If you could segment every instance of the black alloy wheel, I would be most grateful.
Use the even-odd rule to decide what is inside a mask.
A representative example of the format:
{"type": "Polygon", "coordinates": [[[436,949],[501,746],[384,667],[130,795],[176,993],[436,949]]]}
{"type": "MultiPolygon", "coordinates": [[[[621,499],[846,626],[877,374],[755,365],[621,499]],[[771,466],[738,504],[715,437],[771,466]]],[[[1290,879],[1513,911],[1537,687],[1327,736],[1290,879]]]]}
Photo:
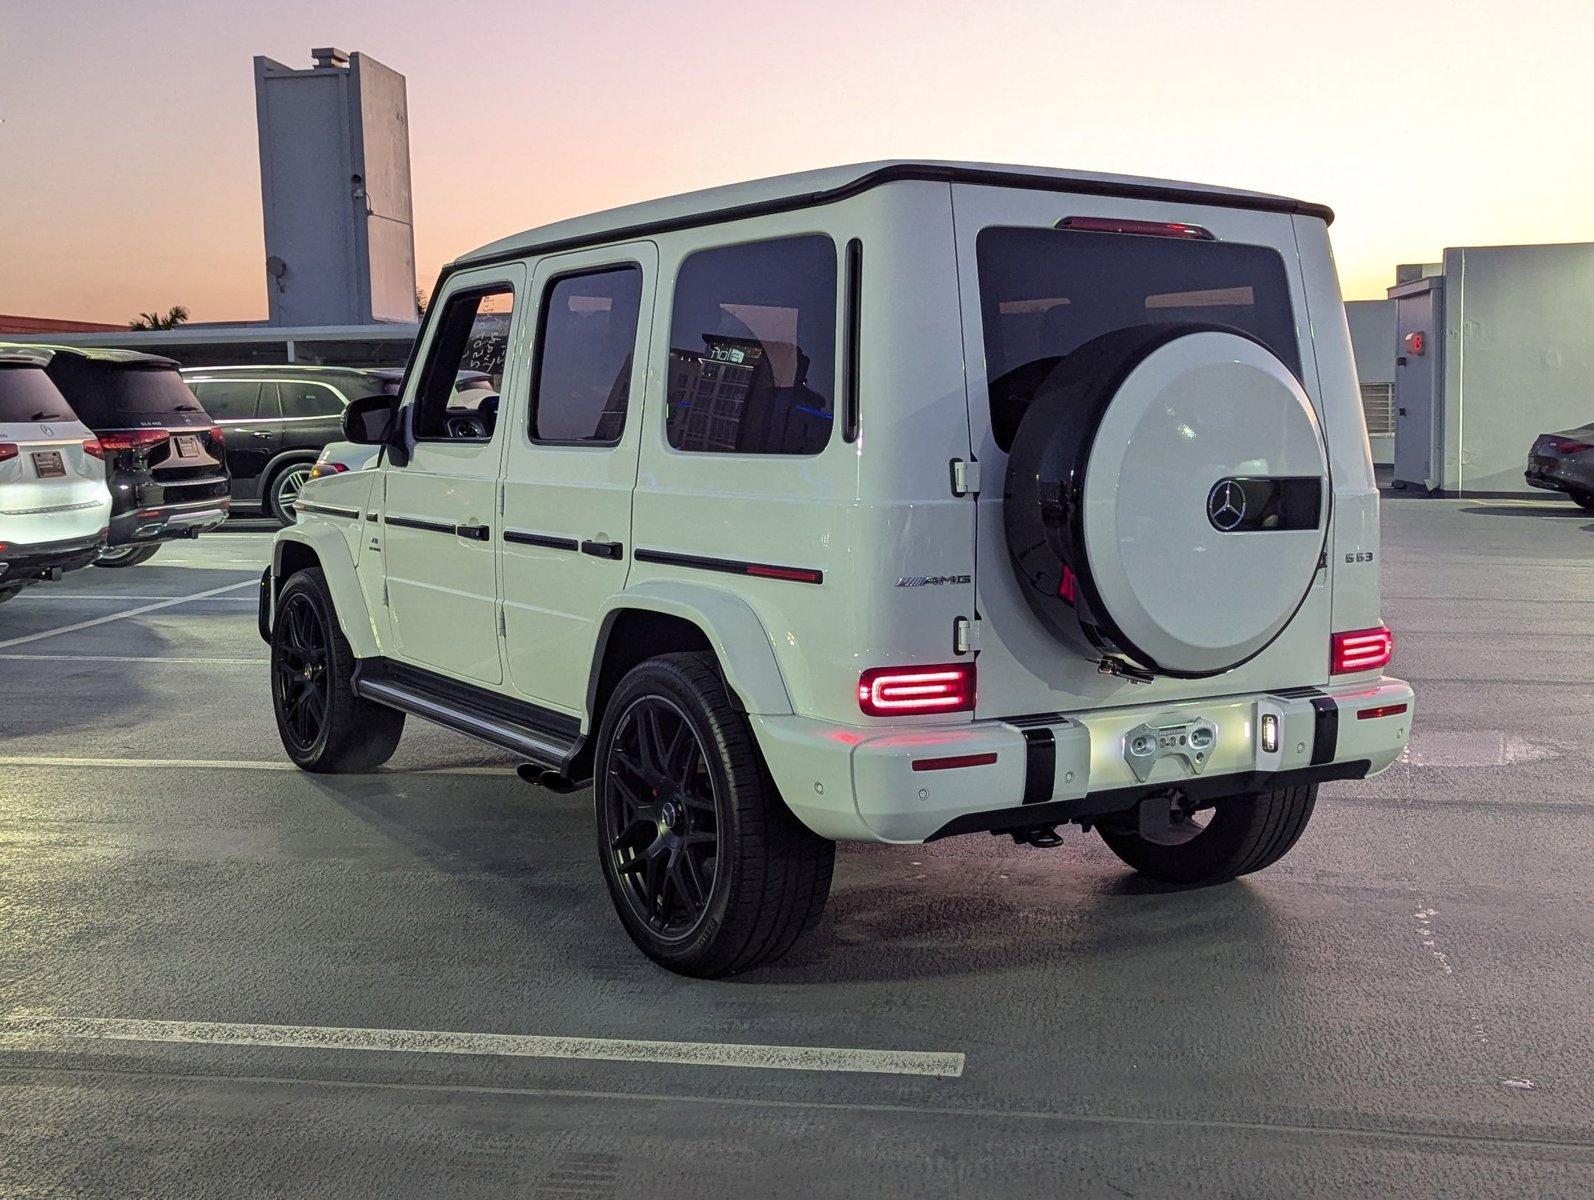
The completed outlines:
{"type": "Polygon", "coordinates": [[[672,700],[655,694],[636,698],[620,715],[614,735],[602,814],[604,838],[622,894],[635,916],[662,941],[677,942],[692,936],[706,914],[717,874],[720,821],[719,805],[705,750],[685,713],[672,700]]]}
{"type": "Polygon", "coordinates": [[[305,754],[312,752],[320,739],[330,706],[330,683],[328,670],[330,639],[323,616],[306,593],[290,595],[277,616],[278,636],[274,639],[273,672],[274,698],[282,715],[282,728],[293,749],[305,754]]]}

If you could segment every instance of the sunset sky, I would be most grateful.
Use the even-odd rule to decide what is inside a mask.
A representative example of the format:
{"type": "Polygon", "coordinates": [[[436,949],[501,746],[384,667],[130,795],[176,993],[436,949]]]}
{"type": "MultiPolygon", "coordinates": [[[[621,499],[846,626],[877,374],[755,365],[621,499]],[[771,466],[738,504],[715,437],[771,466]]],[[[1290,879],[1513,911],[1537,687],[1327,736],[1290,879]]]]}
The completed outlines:
{"type": "Polygon", "coordinates": [[[251,56],[307,67],[312,45],[363,51],[408,76],[419,278],[428,285],[442,262],[482,242],[553,219],[698,187],[854,160],[920,156],[1074,167],[1229,184],[1320,200],[1336,208],[1335,248],[1347,298],[1381,297],[1397,262],[1434,260],[1445,245],[1594,240],[1594,94],[1589,91],[1587,0],[1286,3],[911,2],[907,0],[480,2],[93,3],[70,0],[0,0],[0,313],[121,321],[141,310],[187,304],[195,321],[264,318],[266,302],[251,56]]]}

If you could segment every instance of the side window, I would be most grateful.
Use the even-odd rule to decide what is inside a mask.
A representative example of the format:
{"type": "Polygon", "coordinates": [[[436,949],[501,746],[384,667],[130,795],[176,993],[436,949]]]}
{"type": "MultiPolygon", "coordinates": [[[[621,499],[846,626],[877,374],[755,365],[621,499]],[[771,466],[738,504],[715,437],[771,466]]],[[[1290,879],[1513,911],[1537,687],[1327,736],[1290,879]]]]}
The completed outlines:
{"type": "Polygon", "coordinates": [[[422,439],[489,441],[492,429],[474,415],[457,410],[455,387],[460,370],[485,373],[490,379],[492,393],[496,395],[501,384],[514,305],[514,294],[508,285],[494,285],[450,295],[438,320],[416,395],[414,421],[415,436],[422,439]]]}
{"type": "Polygon", "coordinates": [[[816,454],[826,446],[832,429],[836,355],[837,275],[835,244],[825,235],[809,235],[700,251],[684,259],[677,276],[672,317],[667,396],[667,434],[670,445],[680,450],[753,454],[816,454]]]}
{"type": "Polygon", "coordinates": [[[286,381],[280,381],[278,387],[283,418],[333,417],[341,415],[343,405],[332,390],[321,384],[286,381]]]}
{"type": "Polygon", "coordinates": [[[191,389],[208,415],[215,421],[231,421],[250,420],[255,419],[261,386],[260,381],[228,380],[193,382],[191,389]]]}
{"type": "Polygon", "coordinates": [[[623,432],[630,389],[642,288],[642,271],[634,265],[554,278],[548,286],[540,315],[536,372],[530,404],[530,437],[538,442],[616,444],[623,432]]]}

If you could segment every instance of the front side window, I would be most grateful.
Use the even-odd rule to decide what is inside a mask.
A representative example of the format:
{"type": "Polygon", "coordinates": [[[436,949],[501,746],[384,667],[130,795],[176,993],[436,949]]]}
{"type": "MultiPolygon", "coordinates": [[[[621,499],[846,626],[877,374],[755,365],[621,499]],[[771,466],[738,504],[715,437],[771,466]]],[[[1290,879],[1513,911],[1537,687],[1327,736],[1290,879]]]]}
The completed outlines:
{"type": "Polygon", "coordinates": [[[549,284],[540,317],[536,371],[530,407],[530,436],[538,442],[616,444],[623,432],[630,391],[643,281],[640,267],[625,266],[556,278],[549,284]]]}
{"type": "MultiPolygon", "coordinates": [[[[448,298],[435,326],[430,350],[417,388],[413,431],[420,440],[489,441],[493,429],[473,412],[460,412],[455,392],[460,371],[486,373],[495,399],[501,386],[514,307],[514,293],[506,283],[456,293],[448,298]]],[[[288,400],[289,388],[284,384],[283,399],[288,400]]]]}
{"type": "Polygon", "coordinates": [[[699,251],[684,259],[677,276],[672,316],[667,397],[667,437],[672,448],[690,451],[753,454],[817,454],[828,443],[833,422],[836,360],[837,274],[835,245],[827,235],[809,235],[699,251]]]}
{"type": "Polygon", "coordinates": [[[976,244],[993,436],[1004,451],[1010,450],[1020,419],[1038,387],[1061,359],[1095,338],[1130,327],[1171,322],[1227,326],[1257,338],[1298,376],[1300,372],[1299,352],[1284,263],[1277,252],[1264,246],[1116,233],[1039,228],[995,227],[981,231],[976,244]]]}

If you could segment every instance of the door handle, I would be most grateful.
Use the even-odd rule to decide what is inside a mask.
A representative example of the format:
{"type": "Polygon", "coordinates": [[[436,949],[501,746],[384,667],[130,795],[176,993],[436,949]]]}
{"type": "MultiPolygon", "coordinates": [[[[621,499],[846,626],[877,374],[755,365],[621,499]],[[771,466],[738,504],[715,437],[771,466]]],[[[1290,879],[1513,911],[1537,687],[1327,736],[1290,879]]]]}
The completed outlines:
{"type": "Polygon", "coordinates": [[[605,541],[585,540],[580,543],[581,552],[595,557],[617,560],[623,557],[623,544],[617,541],[605,541]]]}
{"type": "Polygon", "coordinates": [[[255,438],[264,439],[270,438],[272,435],[271,431],[263,430],[251,431],[251,436],[255,438]]]}
{"type": "Polygon", "coordinates": [[[472,540],[485,541],[489,539],[490,533],[489,529],[486,525],[474,524],[456,525],[454,531],[458,536],[472,540]]]}

